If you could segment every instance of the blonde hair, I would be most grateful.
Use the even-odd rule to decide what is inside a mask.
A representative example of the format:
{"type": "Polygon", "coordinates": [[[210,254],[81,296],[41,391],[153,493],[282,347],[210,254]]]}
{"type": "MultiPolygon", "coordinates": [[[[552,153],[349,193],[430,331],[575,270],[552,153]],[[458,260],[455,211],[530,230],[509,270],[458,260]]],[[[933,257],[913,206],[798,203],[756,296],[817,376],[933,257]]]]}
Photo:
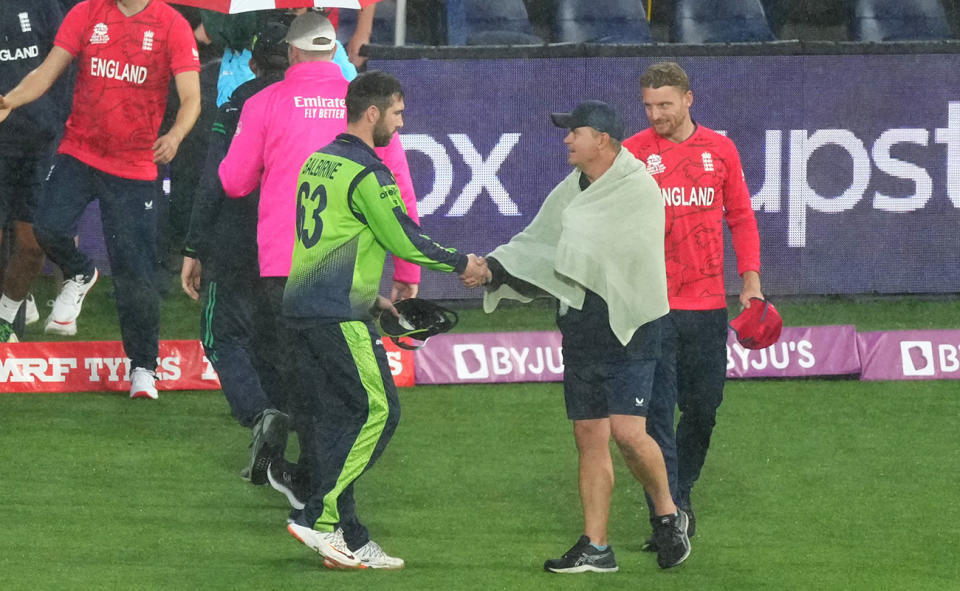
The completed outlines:
{"type": "Polygon", "coordinates": [[[670,86],[677,87],[683,94],[690,90],[690,82],[687,74],[680,65],[674,62],[663,62],[652,65],[648,68],[640,78],[640,88],[659,88],[665,86],[670,86]]]}

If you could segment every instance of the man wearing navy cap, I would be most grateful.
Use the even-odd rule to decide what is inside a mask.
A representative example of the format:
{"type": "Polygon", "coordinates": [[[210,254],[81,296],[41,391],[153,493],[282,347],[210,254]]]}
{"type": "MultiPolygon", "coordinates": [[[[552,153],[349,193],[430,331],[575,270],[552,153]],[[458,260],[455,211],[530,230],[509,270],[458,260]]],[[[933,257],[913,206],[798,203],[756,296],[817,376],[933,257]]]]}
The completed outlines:
{"type": "Polygon", "coordinates": [[[575,545],[560,558],[545,561],[544,569],[554,573],[613,572],[619,568],[606,536],[614,478],[609,443],[612,436],[630,470],[653,500],[658,546],[658,565],[665,569],[682,563],[690,553],[686,515],[676,507],[671,497],[663,456],[658,445],[646,432],[646,413],[653,395],[653,378],[660,352],[660,319],[669,311],[663,251],[664,210],[658,187],[639,161],[621,147],[625,124],[613,108],[600,101],[585,101],[571,112],[552,114],[554,125],[569,130],[564,140],[573,170],[549,195],[535,218],[525,230],[489,254],[484,309],[490,313],[503,297],[525,301],[544,291],[558,300],[557,324],[562,335],[564,356],[564,393],[568,419],[572,419],[579,456],[579,488],[584,516],[584,532],[575,545]]]}

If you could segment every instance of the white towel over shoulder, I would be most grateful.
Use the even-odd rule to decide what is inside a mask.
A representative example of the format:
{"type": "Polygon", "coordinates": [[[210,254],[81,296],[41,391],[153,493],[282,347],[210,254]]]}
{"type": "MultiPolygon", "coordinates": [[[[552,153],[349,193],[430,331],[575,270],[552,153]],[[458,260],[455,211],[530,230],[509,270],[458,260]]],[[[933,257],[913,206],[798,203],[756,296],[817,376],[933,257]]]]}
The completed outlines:
{"type": "MultiPolygon", "coordinates": [[[[539,212],[525,229],[491,253],[511,275],[535,285],[573,308],[582,309],[586,288],[596,293],[608,304],[611,329],[622,344],[626,345],[640,326],[664,315],[669,311],[664,254],[664,206],[658,185],[646,171],[645,166],[626,149],[622,149],[611,167],[584,191],[579,187],[580,171],[576,168],[549,194],[539,212]]],[[[530,301],[504,284],[498,289],[484,292],[484,310],[492,312],[502,298],[530,301]]]]}

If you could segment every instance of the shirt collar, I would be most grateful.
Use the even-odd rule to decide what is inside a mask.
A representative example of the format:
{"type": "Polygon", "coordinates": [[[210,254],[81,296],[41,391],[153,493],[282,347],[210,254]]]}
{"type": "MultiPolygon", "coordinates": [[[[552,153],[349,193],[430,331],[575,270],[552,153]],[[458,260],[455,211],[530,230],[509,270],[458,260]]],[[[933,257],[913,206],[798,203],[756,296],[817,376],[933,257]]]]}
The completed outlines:
{"type": "Polygon", "coordinates": [[[336,142],[340,142],[347,143],[353,146],[355,146],[367,152],[378,160],[381,160],[378,153],[359,137],[345,132],[338,135],[335,139],[336,142]]]}

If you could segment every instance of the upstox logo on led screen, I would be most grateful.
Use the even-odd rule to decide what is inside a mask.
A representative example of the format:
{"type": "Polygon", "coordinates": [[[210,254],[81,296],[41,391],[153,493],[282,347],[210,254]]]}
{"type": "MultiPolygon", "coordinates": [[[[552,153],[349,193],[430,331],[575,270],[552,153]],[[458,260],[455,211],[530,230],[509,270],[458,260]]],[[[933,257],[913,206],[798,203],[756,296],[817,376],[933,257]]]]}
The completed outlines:
{"type": "MultiPolygon", "coordinates": [[[[375,66],[399,75],[408,98],[402,140],[408,153],[425,231],[440,241],[483,254],[505,242],[530,222],[550,189],[570,172],[563,131],[551,125],[549,113],[569,110],[584,99],[601,99],[615,106],[624,117],[630,134],[648,126],[638,92],[638,76],[654,61],[675,59],[689,72],[695,98],[691,112],[698,123],[725,133],[737,144],[761,233],[764,286],[769,293],[960,292],[960,278],[955,261],[960,241],[960,97],[951,81],[960,67],[960,55],[849,55],[741,57],[581,58],[518,60],[421,60],[381,61],[375,66]],[[593,83],[573,83],[587,75],[593,83]]],[[[455,282],[425,274],[424,288],[442,297],[467,295],[455,282]]],[[[724,271],[731,291],[739,288],[733,251],[727,248],[724,271]]]]}

